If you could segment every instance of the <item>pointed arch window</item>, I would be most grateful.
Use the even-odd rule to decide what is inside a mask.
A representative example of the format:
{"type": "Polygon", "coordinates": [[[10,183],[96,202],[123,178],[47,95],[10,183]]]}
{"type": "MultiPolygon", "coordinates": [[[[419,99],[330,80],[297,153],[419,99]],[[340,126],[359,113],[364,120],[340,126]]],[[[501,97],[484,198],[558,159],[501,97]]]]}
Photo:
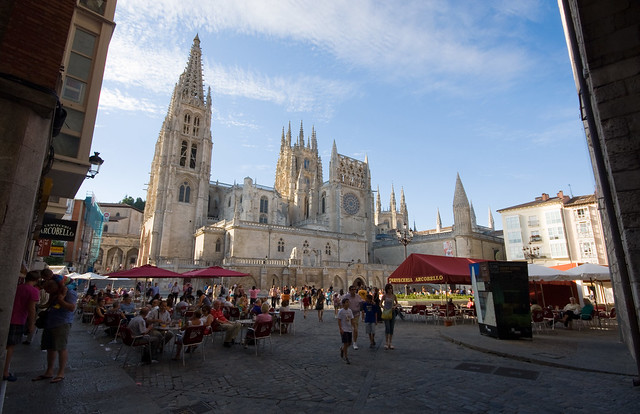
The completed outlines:
{"type": "Polygon", "coordinates": [[[199,132],[200,121],[200,117],[196,116],[194,117],[193,126],[193,134],[194,136],[198,136],[199,132]]]}
{"type": "Polygon", "coordinates": [[[262,196],[260,200],[260,213],[264,213],[267,214],[268,212],[268,200],[266,196],[262,196]]]}
{"type": "Polygon", "coordinates": [[[330,243],[327,243],[325,247],[325,254],[327,255],[331,255],[331,247],[330,243]]]}
{"type": "Polygon", "coordinates": [[[191,169],[195,169],[196,165],[197,153],[197,146],[196,144],[192,144],[191,146],[190,163],[190,167],[191,169]]]}
{"type": "Polygon", "coordinates": [[[326,212],[326,194],[327,193],[323,192],[321,198],[321,214],[325,214],[326,212]]]}
{"type": "Polygon", "coordinates": [[[308,254],[309,252],[309,244],[307,240],[306,239],[303,243],[303,254],[308,254]]]}
{"type": "Polygon", "coordinates": [[[183,134],[189,134],[191,127],[191,115],[187,113],[187,114],[184,115],[183,130],[183,134]]]}
{"type": "Polygon", "coordinates": [[[182,141],[181,145],[180,158],[179,164],[183,167],[186,165],[187,152],[188,146],[187,141],[182,141]]]}
{"type": "Polygon", "coordinates": [[[215,246],[215,252],[220,252],[221,250],[221,240],[219,237],[216,241],[215,246]]]}
{"type": "Polygon", "coordinates": [[[309,218],[310,205],[309,198],[307,197],[305,197],[305,204],[304,206],[305,210],[304,214],[306,220],[307,219],[309,218]]]}
{"type": "Polygon", "coordinates": [[[268,218],[267,214],[260,214],[259,219],[259,223],[267,224],[268,222],[268,218]]]}
{"type": "Polygon", "coordinates": [[[285,244],[283,239],[281,238],[280,238],[277,244],[277,251],[280,252],[284,252],[285,250],[285,244]]]}
{"type": "Polygon", "coordinates": [[[190,203],[190,187],[188,183],[189,182],[185,182],[180,186],[179,191],[179,202],[190,203]]]}

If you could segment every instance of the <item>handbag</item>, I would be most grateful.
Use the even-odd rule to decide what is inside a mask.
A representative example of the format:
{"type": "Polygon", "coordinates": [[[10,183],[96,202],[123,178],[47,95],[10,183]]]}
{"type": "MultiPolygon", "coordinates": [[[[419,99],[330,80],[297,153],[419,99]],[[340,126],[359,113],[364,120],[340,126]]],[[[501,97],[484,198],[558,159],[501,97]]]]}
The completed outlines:
{"type": "Polygon", "coordinates": [[[46,309],[38,313],[38,316],[36,320],[35,325],[38,329],[44,329],[45,327],[48,316],[49,311],[50,310],[46,309]]]}
{"type": "Polygon", "coordinates": [[[391,320],[393,317],[393,309],[384,309],[382,313],[382,319],[385,320],[391,320]]]}

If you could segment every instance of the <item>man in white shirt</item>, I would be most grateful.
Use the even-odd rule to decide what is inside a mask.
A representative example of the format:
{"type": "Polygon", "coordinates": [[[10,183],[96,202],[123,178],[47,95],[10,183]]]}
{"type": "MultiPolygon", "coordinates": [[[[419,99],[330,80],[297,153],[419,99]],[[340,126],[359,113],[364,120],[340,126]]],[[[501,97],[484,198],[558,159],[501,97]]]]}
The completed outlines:
{"type": "Polygon", "coordinates": [[[151,354],[151,359],[154,360],[154,352],[157,352],[162,341],[162,337],[152,333],[153,329],[151,325],[147,326],[147,323],[145,319],[149,312],[149,308],[145,307],[140,310],[138,315],[136,316],[129,322],[128,327],[131,331],[134,337],[138,336],[147,335],[150,342],[151,354]]]}

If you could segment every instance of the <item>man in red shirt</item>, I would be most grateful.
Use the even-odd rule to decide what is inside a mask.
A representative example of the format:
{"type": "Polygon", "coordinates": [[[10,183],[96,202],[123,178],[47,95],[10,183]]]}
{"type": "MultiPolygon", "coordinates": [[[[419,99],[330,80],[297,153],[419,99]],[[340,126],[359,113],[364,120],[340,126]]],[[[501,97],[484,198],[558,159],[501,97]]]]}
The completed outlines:
{"type": "Polygon", "coordinates": [[[9,372],[11,360],[15,345],[21,342],[24,331],[25,324],[27,324],[27,333],[35,331],[36,305],[40,299],[39,290],[35,286],[40,278],[40,271],[29,271],[25,278],[25,283],[18,285],[15,296],[6,348],[6,357],[3,375],[3,380],[14,382],[18,378],[9,372]]]}
{"type": "Polygon", "coordinates": [[[231,346],[240,332],[241,326],[239,323],[227,320],[223,313],[222,308],[222,303],[219,299],[213,302],[213,309],[211,310],[211,314],[214,318],[213,325],[218,324],[221,330],[226,332],[224,341],[223,346],[227,347],[231,347],[231,346]]]}

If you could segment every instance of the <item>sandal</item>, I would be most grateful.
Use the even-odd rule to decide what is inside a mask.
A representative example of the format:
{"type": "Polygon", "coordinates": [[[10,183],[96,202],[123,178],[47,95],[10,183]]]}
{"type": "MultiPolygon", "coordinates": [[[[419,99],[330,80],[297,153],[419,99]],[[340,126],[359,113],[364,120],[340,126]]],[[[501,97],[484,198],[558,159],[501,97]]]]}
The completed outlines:
{"type": "Polygon", "coordinates": [[[388,350],[389,348],[388,344],[387,346],[386,344],[384,347],[384,350],[388,350]]]}
{"type": "Polygon", "coordinates": [[[390,350],[394,350],[396,348],[394,346],[390,345],[389,348],[390,350]]]}
{"type": "Polygon", "coordinates": [[[32,381],[39,381],[44,380],[51,379],[54,377],[52,376],[40,375],[32,379],[32,381]]]}
{"type": "Polygon", "coordinates": [[[51,383],[58,383],[64,380],[65,377],[57,376],[53,378],[50,382],[51,383]]]}

